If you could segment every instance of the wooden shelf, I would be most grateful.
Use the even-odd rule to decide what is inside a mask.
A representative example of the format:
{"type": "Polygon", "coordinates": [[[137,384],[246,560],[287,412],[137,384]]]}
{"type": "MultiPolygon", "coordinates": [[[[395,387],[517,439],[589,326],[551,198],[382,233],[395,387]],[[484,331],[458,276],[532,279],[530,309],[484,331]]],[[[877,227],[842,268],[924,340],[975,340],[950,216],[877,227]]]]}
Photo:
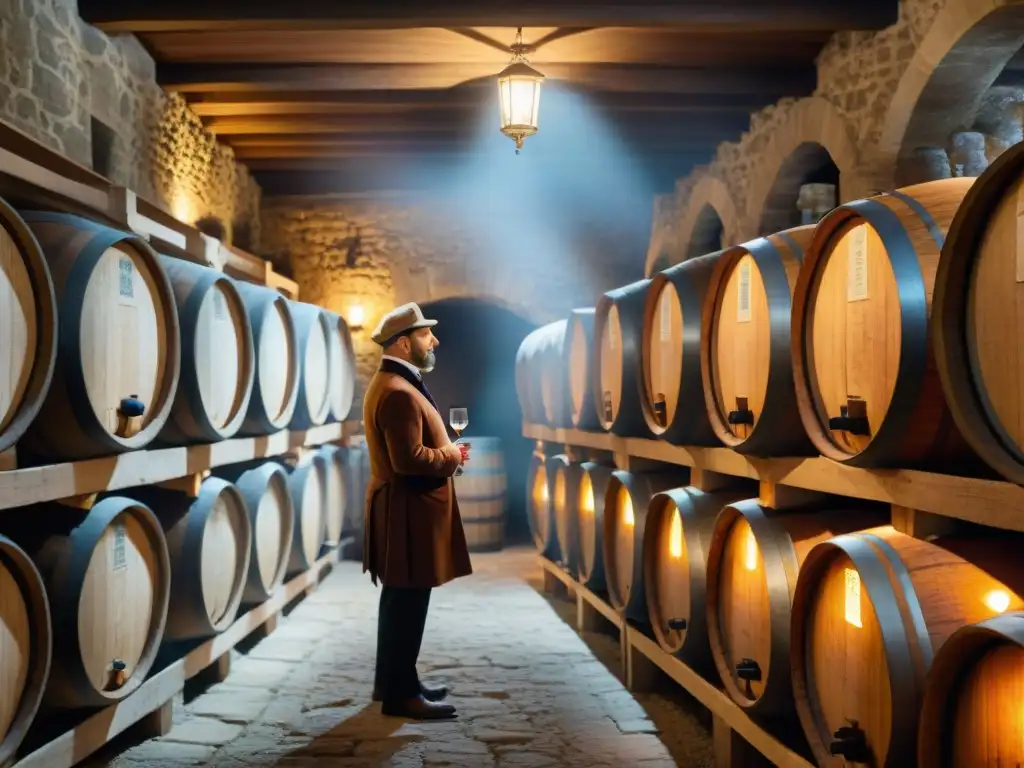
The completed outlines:
{"type": "Polygon", "coordinates": [[[230,439],[217,443],[183,447],[135,451],[108,457],[22,469],[0,471],[0,510],[18,508],[31,504],[159,483],[199,473],[214,467],[281,455],[297,448],[322,445],[344,439],[358,430],[358,421],[328,424],[303,431],[281,431],[268,436],[230,439]]]}
{"type": "MultiPolygon", "coordinates": [[[[650,686],[652,670],[658,669],[678,684],[710,711],[715,718],[716,750],[720,748],[718,731],[725,726],[779,768],[814,768],[813,764],[791,750],[749,718],[724,692],[659,647],[657,643],[623,621],[614,609],[600,597],[577,582],[558,565],[539,555],[538,562],[544,573],[545,587],[549,592],[551,582],[560,582],[577,601],[578,631],[594,629],[594,616],[598,614],[620,630],[623,670],[627,686],[631,691],[638,692],[650,686]]],[[[730,762],[719,761],[719,765],[745,765],[744,761],[734,754],[730,762]]]]}
{"type": "Polygon", "coordinates": [[[679,447],[656,440],[618,437],[608,434],[524,424],[523,435],[531,439],[609,452],[618,457],[630,457],[690,467],[722,474],[759,480],[764,483],[887,503],[897,506],[1009,530],[1024,531],[1024,488],[1008,482],[967,478],[912,470],[868,470],[849,467],[825,458],[788,458],[766,459],[747,457],[726,448],[679,447]]]}
{"type": "Polygon", "coordinates": [[[212,665],[250,635],[276,617],[284,608],[301,594],[312,592],[332,565],[339,561],[341,552],[348,541],[344,540],[338,546],[316,561],[313,567],[282,585],[272,598],[241,616],[234,624],[149,679],[127,698],[92,715],[81,724],[20,759],[11,768],[72,768],[132,726],[166,706],[184,689],[185,682],[212,665]]]}

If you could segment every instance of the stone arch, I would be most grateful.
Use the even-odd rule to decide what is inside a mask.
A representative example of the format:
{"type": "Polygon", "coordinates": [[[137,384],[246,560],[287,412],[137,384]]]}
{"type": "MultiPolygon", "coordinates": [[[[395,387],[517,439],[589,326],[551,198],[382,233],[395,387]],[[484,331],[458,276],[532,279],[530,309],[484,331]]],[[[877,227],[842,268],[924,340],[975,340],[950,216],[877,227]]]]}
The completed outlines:
{"type": "Polygon", "coordinates": [[[565,313],[550,312],[544,311],[536,307],[523,304],[487,291],[476,290],[472,285],[439,287],[429,291],[429,295],[424,296],[422,290],[410,293],[404,290],[404,286],[397,285],[395,304],[399,305],[408,302],[417,302],[422,308],[429,304],[459,300],[478,302],[495,306],[535,325],[539,325],[563,318],[565,313]]]}
{"type": "Polygon", "coordinates": [[[945,148],[951,132],[969,129],[986,93],[1012,57],[1020,50],[1024,32],[1024,4],[1007,0],[947,0],[936,16],[900,79],[889,105],[878,141],[872,152],[872,165],[877,169],[881,182],[895,185],[907,182],[917,161],[916,152],[931,147],[945,148]]]}
{"type": "Polygon", "coordinates": [[[732,243],[739,235],[739,217],[736,206],[726,185],[720,178],[705,174],[695,185],[687,201],[685,212],[676,230],[675,253],[667,254],[663,251],[649,253],[645,273],[649,276],[660,258],[662,263],[667,259],[669,264],[718,250],[722,245],[732,243]]]}
{"type": "Polygon", "coordinates": [[[838,170],[841,186],[839,201],[853,199],[863,196],[858,177],[859,157],[850,124],[829,101],[820,97],[810,97],[796,102],[788,111],[764,146],[757,153],[765,160],[752,174],[744,208],[743,236],[750,237],[763,233],[759,231],[768,201],[780,179],[786,176],[787,168],[799,167],[801,162],[821,156],[814,146],[822,147],[838,170]]]}
{"type": "Polygon", "coordinates": [[[832,185],[835,189],[835,203],[838,203],[840,171],[827,149],[818,142],[808,141],[800,145],[783,161],[763,203],[757,228],[757,235],[766,235],[804,224],[798,204],[804,184],[832,185]]]}

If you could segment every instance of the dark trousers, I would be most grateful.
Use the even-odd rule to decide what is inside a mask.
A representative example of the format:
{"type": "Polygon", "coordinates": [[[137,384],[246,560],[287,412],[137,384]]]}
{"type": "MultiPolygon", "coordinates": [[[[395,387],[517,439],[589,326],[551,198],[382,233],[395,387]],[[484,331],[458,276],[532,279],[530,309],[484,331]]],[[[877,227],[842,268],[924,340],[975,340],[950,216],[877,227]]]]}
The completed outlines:
{"type": "Polygon", "coordinates": [[[420,695],[420,685],[416,665],[421,646],[431,593],[431,588],[402,588],[382,586],[379,605],[375,689],[380,692],[384,702],[399,702],[420,695]]]}

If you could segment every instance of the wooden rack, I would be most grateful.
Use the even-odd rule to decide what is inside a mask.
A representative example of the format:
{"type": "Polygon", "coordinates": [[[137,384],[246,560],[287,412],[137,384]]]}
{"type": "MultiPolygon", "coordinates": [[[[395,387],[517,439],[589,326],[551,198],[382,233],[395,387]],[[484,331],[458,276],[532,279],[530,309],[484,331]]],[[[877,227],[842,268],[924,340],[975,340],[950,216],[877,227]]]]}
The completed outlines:
{"type": "Polygon", "coordinates": [[[679,447],[657,440],[619,437],[611,434],[552,428],[534,424],[523,424],[523,435],[530,439],[611,453],[620,469],[629,469],[629,458],[686,466],[701,471],[754,479],[760,481],[762,501],[772,507],[778,488],[792,488],[888,503],[912,515],[921,512],[1009,530],[1024,531],[1024,488],[1004,481],[975,479],[913,470],[872,470],[849,467],[825,458],[757,458],[744,456],[726,448],[679,447]]]}
{"type": "Polygon", "coordinates": [[[557,565],[540,555],[538,561],[543,572],[545,592],[556,593],[564,590],[577,603],[577,630],[594,631],[606,623],[619,632],[623,672],[627,688],[634,693],[646,692],[654,688],[661,673],[677,683],[709,710],[713,718],[713,738],[718,768],[745,768],[752,765],[764,765],[763,757],[779,768],[814,768],[813,764],[790,749],[754,722],[721,690],[660,648],[657,643],[623,620],[613,608],[600,597],[580,584],[557,565]]]}

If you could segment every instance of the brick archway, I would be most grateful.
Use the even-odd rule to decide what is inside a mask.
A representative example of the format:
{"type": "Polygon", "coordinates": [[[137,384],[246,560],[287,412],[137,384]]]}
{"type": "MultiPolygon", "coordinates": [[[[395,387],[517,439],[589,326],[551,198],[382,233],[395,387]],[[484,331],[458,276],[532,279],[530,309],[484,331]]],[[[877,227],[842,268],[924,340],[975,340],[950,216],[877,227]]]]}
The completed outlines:
{"type": "Polygon", "coordinates": [[[742,237],[747,238],[757,236],[771,194],[791,157],[808,145],[818,145],[825,149],[839,171],[841,187],[841,201],[855,199],[864,195],[858,176],[859,156],[850,124],[831,103],[821,97],[811,97],[795,102],[758,154],[763,160],[752,172],[744,207],[742,237]]]}
{"type": "Polygon", "coordinates": [[[892,97],[877,145],[872,148],[871,161],[881,183],[895,186],[898,180],[897,169],[901,158],[909,158],[916,148],[931,146],[944,147],[951,132],[969,129],[983,97],[1008,62],[1020,48],[1024,33],[1024,2],[1007,0],[948,0],[939,11],[904,72],[892,97]]]}

